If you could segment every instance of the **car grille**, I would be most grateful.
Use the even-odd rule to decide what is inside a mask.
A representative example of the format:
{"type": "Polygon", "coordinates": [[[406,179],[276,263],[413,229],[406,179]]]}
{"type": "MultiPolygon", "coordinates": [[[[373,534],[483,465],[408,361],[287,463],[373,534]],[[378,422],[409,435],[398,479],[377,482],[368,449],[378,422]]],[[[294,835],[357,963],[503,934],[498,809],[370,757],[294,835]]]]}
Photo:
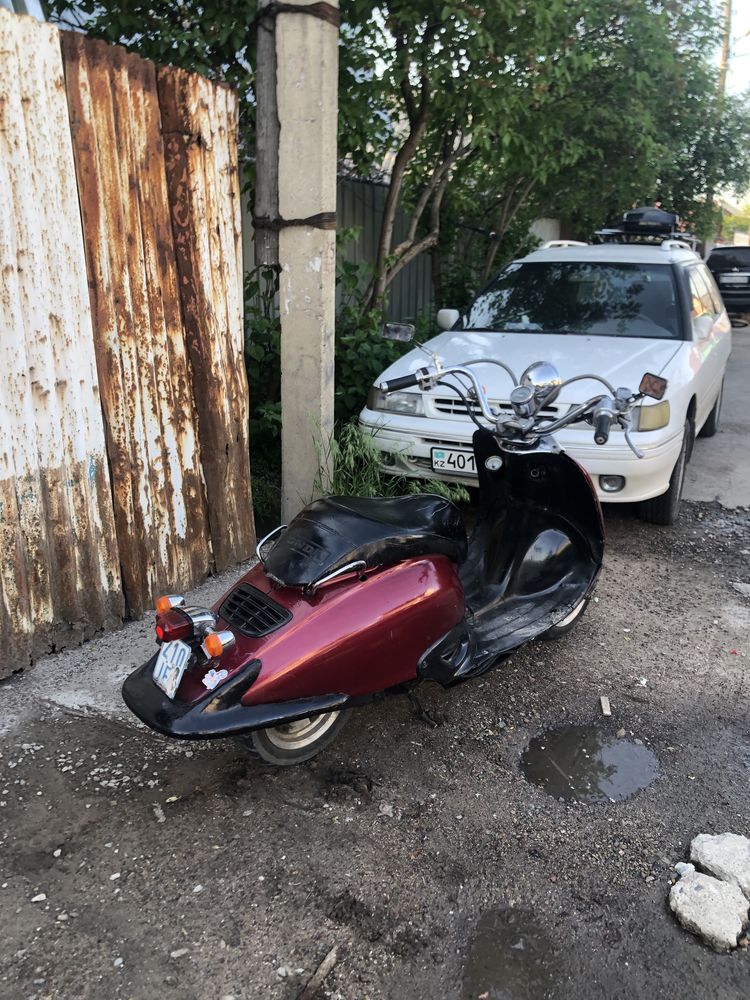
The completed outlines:
{"type": "MultiPolygon", "coordinates": [[[[435,438],[423,437],[420,440],[425,444],[432,446],[457,449],[466,448],[471,448],[471,440],[463,440],[463,441],[454,439],[448,440],[435,438]]],[[[472,433],[470,429],[469,433],[472,433]]]]}
{"type": "MultiPolygon", "coordinates": [[[[459,417],[468,417],[466,406],[462,400],[457,397],[433,397],[432,401],[435,408],[439,413],[459,417]]],[[[513,413],[509,402],[503,402],[496,400],[489,400],[490,405],[494,410],[504,413],[513,413]]],[[[540,413],[556,417],[559,411],[557,406],[550,405],[541,408],[540,413]]],[[[481,416],[481,409],[477,403],[471,403],[471,409],[476,416],[481,416]]]]}
{"type": "Polygon", "coordinates": [[[278,629],[291,620],[292,616],[290,612],[257,589],[247,584],[240,584],[226,598],[219,611],[219,615],[228,623],[235,627],[244,635],[256,638],[262,637],[278,629]]]}

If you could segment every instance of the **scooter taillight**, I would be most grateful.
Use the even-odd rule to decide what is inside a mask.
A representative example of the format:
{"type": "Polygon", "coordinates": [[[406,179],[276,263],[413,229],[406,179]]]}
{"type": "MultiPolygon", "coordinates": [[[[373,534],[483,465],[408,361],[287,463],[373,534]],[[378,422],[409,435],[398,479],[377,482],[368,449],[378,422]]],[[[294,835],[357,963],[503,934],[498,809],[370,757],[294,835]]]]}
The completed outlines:
{"type": "Polygon", "coordinates": [[[164,614],[158,615],[155,629],[158,642],[168,642],[193,637],[193,623],[189,617],[178,610],[173,609],[164,614]]]}

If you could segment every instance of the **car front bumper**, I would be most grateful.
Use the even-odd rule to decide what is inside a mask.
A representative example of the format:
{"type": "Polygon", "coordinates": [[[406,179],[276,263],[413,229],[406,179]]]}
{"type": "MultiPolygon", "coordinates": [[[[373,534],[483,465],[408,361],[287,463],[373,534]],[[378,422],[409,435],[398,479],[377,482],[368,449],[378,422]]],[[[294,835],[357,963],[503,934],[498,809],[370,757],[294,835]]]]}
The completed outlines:
{"type": "Polygon", "coordinates": [[[732,290],[726,287],[721,287],[720,290],[723,301],[728,313],[742,313],[750,311],[750,288],[746,287],[732,290]]]}
{"type": "MultiPolygon", "coordinates": [[[[584,467],[592,478],[601,502],[614,503],[637,502],[661,495],[668,489],[670,476],[678,458],[682,441],[682,432],[675,433],[668,428],[658,431],[634,435],[634,442],[644,453],[644,459],[638,459],[628,447],[621,432],[613,431],[609,441],[604,447],[593,444],[593,430],[587,429],[567,429],[553,436],[558,444],[584,467]],[[600,488],[599,476],[621,476],[625,478],[625,487],[617,493],[605,492],[600,488]]],[[[431,451],[434,447],[471,449],[472,425],[464,421],[444,420],[437,421],[383,413],[365,408],[360,415],[360,426],[373,436],[384,456],[383,467],[386,472],[396,475],[461,483],[475,487],[478,481],[474,475],[460,475],[432,470],[431,451]]]]}

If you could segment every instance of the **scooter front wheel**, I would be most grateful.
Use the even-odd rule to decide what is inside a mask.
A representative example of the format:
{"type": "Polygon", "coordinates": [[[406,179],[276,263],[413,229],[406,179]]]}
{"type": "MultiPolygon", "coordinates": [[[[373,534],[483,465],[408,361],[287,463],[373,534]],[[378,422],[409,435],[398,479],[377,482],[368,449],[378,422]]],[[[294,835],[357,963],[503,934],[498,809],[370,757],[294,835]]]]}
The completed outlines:
{"type": "Polygon", "coordinates": [[[255,731],[245,736],[238,737],[239,741],[250,756],[276,766],[289,766],[303,762],[315,756],[331,743],[345,723],[348,715],[346,711],[332,711],[286,723],[282,725],[255,731]]]}

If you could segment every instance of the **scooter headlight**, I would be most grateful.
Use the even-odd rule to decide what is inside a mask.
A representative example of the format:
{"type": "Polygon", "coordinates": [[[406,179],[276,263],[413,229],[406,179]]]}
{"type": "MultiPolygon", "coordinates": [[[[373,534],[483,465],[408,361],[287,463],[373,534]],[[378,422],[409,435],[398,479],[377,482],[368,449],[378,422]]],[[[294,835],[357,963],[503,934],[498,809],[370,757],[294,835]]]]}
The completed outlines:
{"type": "Polygon", "coordinates": [[[368,409],[401,413],[416,416],[424,416],[424,411],[421,394],[417,393],[398,391],[387,395],[374,386],[369,393],[367,403],[368,409]]]}
{"type": "Polygon", "coordinates": [[[670,406],[667,400],[650,405],[641,405],[633,408],[631,415],[631,426],[634,431],[650,431],[662,428],[668,425],[670,418],[670,406]]]}

